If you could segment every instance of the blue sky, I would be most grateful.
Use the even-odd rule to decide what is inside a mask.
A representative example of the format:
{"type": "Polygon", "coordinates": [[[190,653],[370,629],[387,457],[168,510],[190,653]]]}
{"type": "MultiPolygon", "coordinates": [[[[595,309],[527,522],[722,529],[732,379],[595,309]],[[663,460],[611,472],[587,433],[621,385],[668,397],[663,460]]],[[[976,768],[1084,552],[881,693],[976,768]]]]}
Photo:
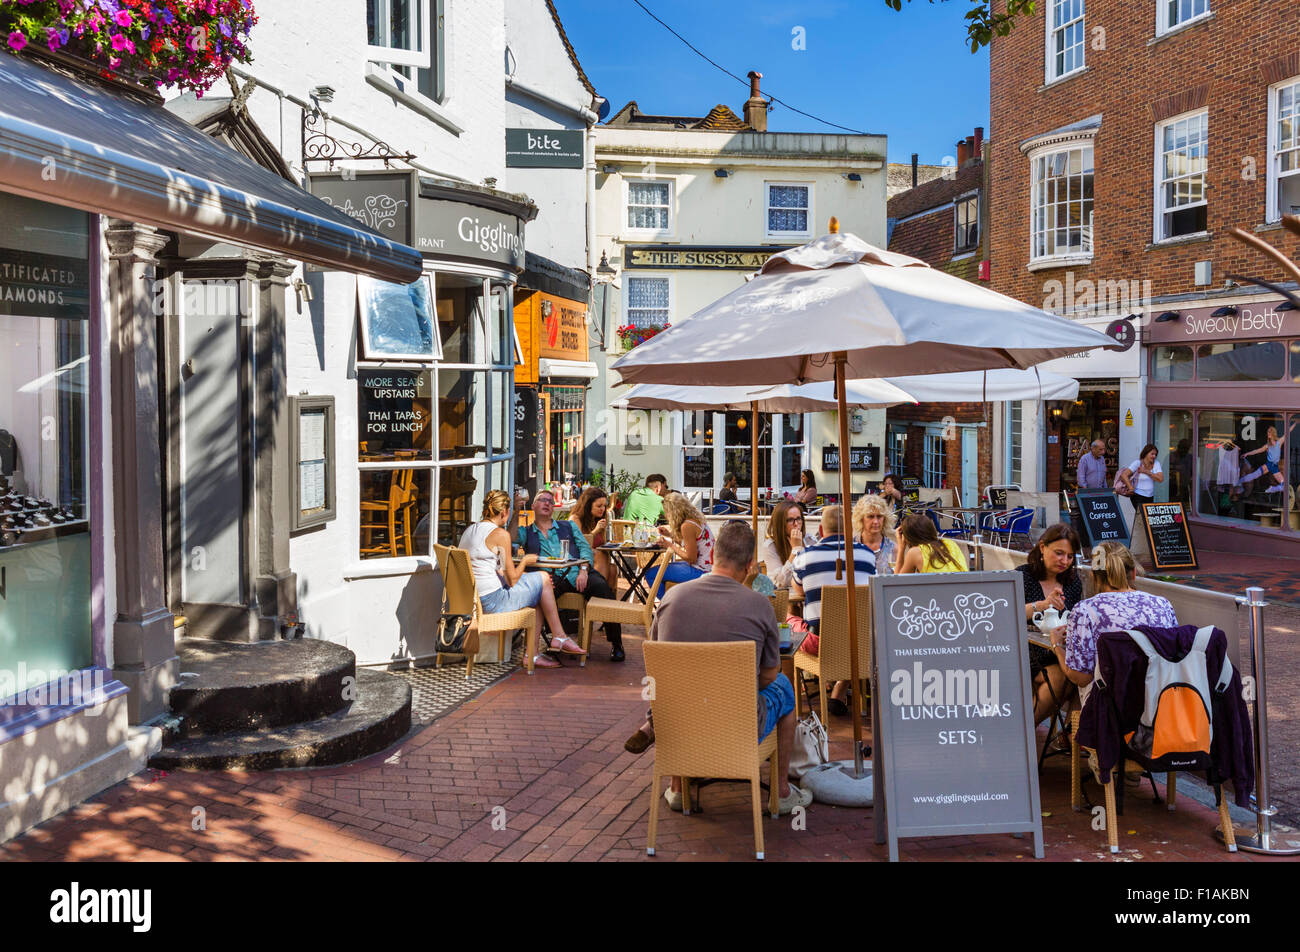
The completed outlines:
{"type": "MultiPolygon", "coordinates": [[[[709,56],[742,78],[751,68],[763,73],[762,88],[809,113],[858,130],[888,136],[889,161],[907,162],[915,150],[923,163],[937,164],[955,152],[955,142],[982,124],[989,136],[988,50],[972,55],[965,41],[965,0],[936,3],[914,0],[896,13],[879,0],[642,0],[650,9],[709,56]],[[795,27],[803,27],[807,50],[792,49],[795,27]]],[[[629,0],[554,0],[566,30],[594,86],[616,111],[632,98],[649,113],[701,115],[721,101],[739,113],[748,90],[697,56],[629,0]]],[[[775,131],[837,131],[777,105],[768,122],[775,131]]]]}

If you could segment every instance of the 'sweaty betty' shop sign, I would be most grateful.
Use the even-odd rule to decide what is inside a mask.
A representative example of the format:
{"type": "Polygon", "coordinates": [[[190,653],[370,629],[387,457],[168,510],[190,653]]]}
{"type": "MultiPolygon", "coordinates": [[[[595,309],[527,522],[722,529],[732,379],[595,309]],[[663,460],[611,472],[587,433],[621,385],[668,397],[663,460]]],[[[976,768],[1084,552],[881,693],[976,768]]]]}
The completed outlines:
{"type": "Polygon", "coordinates": [[[1042,835],[1024,618],[1023,579],[1018,571],[873,577],[875,667],[875,782],[876,840],[889,843],[890,860],[897,860],[899,837],[1031,831],[1035,836],[1035,856],[1042,857],[1042,835]]]}

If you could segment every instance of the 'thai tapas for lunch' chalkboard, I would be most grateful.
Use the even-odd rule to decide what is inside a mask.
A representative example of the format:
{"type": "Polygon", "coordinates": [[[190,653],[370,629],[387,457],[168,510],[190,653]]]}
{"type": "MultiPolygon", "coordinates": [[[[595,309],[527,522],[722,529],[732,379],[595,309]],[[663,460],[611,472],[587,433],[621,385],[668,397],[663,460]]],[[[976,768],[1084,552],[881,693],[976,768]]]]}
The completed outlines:
{"type": "Polygon", "coordinates": [[[1187,568],[1196,569],[1198,565],[1185,508],[1181,502],[1167,503],[1149,503],[1142,506],[1146,533],[1155,567],[1159,569],[1174,568],[1187,568]]]}
{"type": "Polygon", "coordinates": [[[874,576],[871,583],[874,630],[873,724],[876,732],[873,799],[877,842],[888,842],[891,862],[898,859],[897,838],[953,834],[1033,832],[1035,857],[1042,857],[1042,830],[1024,608],[1023,577],[1018,571],[874,576]]]}
{"type": "Polygon", "coordinates": [[[1130,545],[1131,537],[1130,532],[1120,508],[1118,496],[1111,490],[1098,490],[1092,491],[1080,490],[1076,495],[1077,503],[1090,547],[1107,541],[1118,542],[1126,546],[1130,545]]]}

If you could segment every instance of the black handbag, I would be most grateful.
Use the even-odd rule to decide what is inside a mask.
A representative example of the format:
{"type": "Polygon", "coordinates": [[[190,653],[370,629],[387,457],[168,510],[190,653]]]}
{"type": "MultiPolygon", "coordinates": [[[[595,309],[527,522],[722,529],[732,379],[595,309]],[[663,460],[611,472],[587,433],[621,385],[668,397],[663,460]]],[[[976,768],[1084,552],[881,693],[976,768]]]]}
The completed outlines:
{"type": "Polygon", "coordinates": [[[464,652],[465,641],[474,621],[474,615],[452,614],[445,614],[440,618],[437,645],[437,651],[441,653],[456,654],[464,652]]]}

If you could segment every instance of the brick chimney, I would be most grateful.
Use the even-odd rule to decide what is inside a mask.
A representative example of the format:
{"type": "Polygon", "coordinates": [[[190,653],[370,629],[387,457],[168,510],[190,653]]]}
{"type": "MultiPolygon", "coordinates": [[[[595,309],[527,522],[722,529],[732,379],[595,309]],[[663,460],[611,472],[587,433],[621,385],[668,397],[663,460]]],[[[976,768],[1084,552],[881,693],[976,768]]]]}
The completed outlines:
{"type": "Polygon", "coordinates": [[[974,141],[973,158],[982,159],[982,152],[984,136],[984,127],[975,127],[974,132],[974,141]]]}
{"type": "Polygon", "coordinates": [[[745,123],[757,132],[767,132],[767,118],[768,104],[760,92],[760,82],[762,74],[752,70],[747,74],[751,84],[751,93],[743,108],[745,123]]]}
{"type": "Polygon", "coordinates": [[[957,151],[956,162],[957,168],[961,168],[969,157],[969,146],[967,140],[958,140],[956,145],[957,151]]]}

